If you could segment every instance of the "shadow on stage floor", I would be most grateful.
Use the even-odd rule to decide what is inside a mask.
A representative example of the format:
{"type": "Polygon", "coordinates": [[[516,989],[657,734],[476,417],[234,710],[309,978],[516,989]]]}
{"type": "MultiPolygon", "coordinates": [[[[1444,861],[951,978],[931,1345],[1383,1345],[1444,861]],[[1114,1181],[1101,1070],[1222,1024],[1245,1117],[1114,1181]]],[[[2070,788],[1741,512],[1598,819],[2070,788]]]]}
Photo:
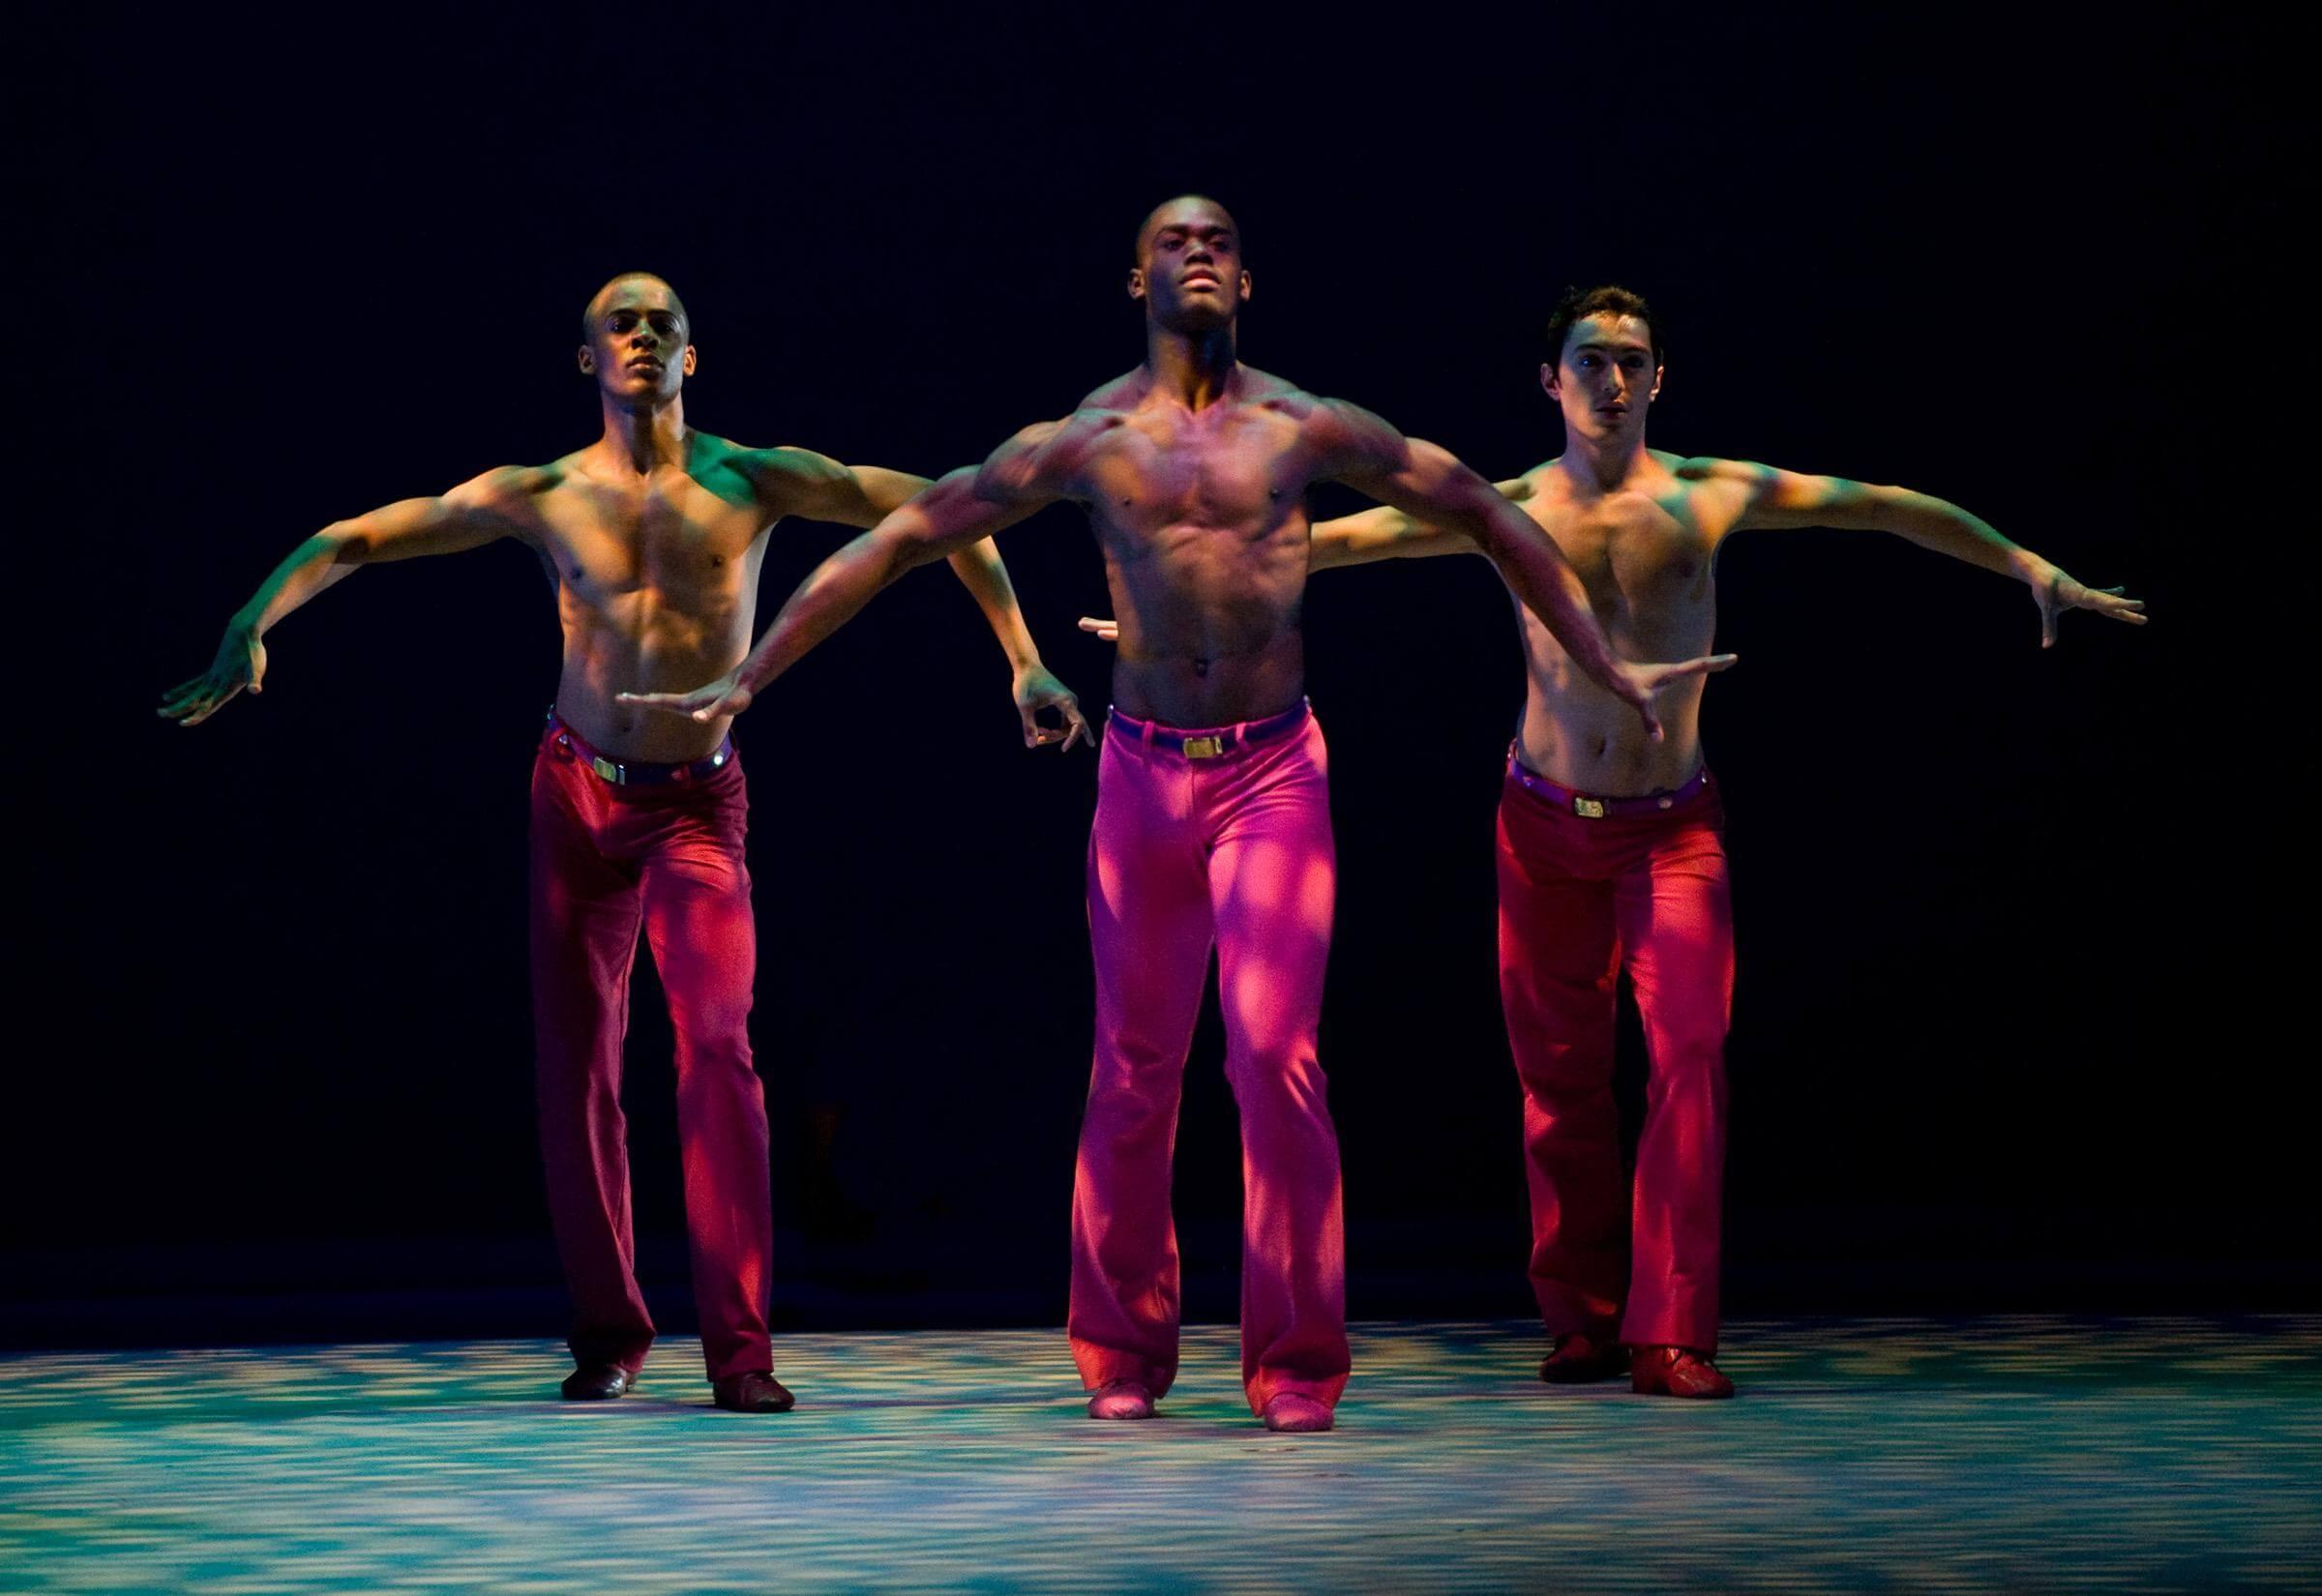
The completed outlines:
{"type": "Polygon", "coordinates": [[[697,1343],[664,1342],[636,1396],[606,1405],[555,1402],[562,1347],[542,1340],[16,1355],[0,1361],[0,1564],[11,1591],[1396,1591],[2315,1589],[2322,1577],[2322,1317],[1748,1320],[1732,1326],[1725,1360],[1743,1395],[1725,1404],[1631,1398],[1621,1385],[1551,1390],[1531,1377],[1539,1337],[1529,1322],[1368,1323],[1355,1332],[1355,1373],[1332,1434],[1268,1436],[1241,1402],[1231,1330],[1189,1331],[1182,1378],[1147,1425],[1091,1424],[1055,1330],[789,1335],[776,1355],[800,1403],[788,1416],[727,1415],[707,1405],[697,1343]]]}

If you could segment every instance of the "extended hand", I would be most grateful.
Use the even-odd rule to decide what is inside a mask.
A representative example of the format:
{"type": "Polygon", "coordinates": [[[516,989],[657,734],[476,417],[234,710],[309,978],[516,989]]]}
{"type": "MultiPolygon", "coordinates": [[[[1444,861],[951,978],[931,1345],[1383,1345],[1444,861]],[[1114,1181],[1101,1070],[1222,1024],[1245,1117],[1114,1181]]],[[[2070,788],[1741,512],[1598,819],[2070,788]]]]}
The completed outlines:
{"type": "Polygon", "coordinates": [[[754,695],[750,690],[740,684],[736,675],[729,674],[689,693],[619,693],[615,696],[617,702],[686,717],[704,724],[718,717],[739,714],[752,703],[754,695]]]}
{"type": "Polygon", "coordinates": [[[2125,599],[2122,587],[2092,589],[2052,565],[2042,565],[2029,580],[2040,613],[2042,649],[2055,645],[2057,617],[2067,609],[2088,609],[2125,623],[2141,626],[2147,623],[2144,602],[2125,599]]]}
{"type": "Polygon", "coordinates": [[[1079,629],[1091,634],[1105,641],[1117,643],[1119,632],[1117,621],[1114,619],[1083,616],[1078,620],[1079,629]]]}
{"type": "Polygon", "coordinates": [[[200,724],[245,689],[253,694],[261,693],[267,659],[263,645],[254,629],[236,623],[228,626],[209,671],[179,685],[164,695],[157,714],[188,726],[200,724]]]}
{"type": "Polygon", "coordinates": [[[1662,690],[1679,681],[1725,670],[1737,662],[1739,655],[1725,654],[1696,658],[1673,664],[1634,664],[1621,661],[1616,666],[1619,684],[1616,691],[1638,711],[1652,741],[1660,741],[1665,733],[1652,710],[1653,699],[1662,690]]]}
{"type": "Polygon", "coordinates": [[[1012,689],[1027,748],[1060,741],[1063,751],[1083,742],[1093,745],[1094,735],[1079,708],[1077,696],[1042,665],[1033,665],[1018,673],[1012,689]],[[1039,710],[1056,708],[1064,723],[1060,727],[1042,726],[1036,719],[1039,710]]]}

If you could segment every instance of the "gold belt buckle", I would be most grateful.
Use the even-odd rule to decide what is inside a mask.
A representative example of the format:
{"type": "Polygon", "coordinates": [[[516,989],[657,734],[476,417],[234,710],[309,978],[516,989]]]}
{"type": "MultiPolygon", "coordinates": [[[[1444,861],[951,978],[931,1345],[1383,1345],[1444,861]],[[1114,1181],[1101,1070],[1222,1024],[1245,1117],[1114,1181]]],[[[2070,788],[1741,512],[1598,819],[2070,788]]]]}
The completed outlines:
{"type": "Polygon", "coordinates": [[[1219,756],[1224,751],[1224,739],[1217,735],[1205,735],[1186,739],[1182,746],[1182,754],[1190,759],[1205,759],[1219,756]]]}
{"type": "Polygon", "coordinates": [[[592,755],[591,763],[595,772],[604,780],[619,785],[622,782],[622,767],[617,763],[599,756],[592,755]]]}
{"type": "Polygon", "coordinates": [[[1600,819],[1606,816],[1606,806],[1603,800],[1576,794],[1572,798],[1572,810],[1576,816],[1593,819],[1600,819]]]}

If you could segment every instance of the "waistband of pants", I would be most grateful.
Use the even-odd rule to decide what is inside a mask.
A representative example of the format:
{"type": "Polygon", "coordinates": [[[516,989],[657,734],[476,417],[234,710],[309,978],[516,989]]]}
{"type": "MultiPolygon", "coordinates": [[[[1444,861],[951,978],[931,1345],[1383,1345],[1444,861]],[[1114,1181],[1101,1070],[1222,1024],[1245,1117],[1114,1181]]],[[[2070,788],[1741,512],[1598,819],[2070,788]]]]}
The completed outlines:
{"type": "Polygon", "coordinates": [[[1508,780],[1563,812],[1588,820],[1659,814],[1698,796],[1711,786],[1711,777],[1706,765],[1679,786],[1643,795],[1627,796],[1603,796],[1585,793],[1557,783],[1525,766],[1511,743],[1508,766],[1508,780]]]}
{"type": "Polygon", "coordinates": [[[1150,748],[1180,754],[1187,759],[1202,760],[1220,757],[1262,743],[1275,740],[1302,727],[1311,717],[1310,701],[1304,698],[1290,709],[1264,719],[1209,728],[1174,727],[1129,716],[1113,706],[1108,709],[1109,735],[1125,736],[1150,748]]]}
{"type": "Polygon", "coordinates": [[[610,759],[597,751],[558,717],[551,705],[546,724],[558,748],[569,752],[602,779],[616,785],[639,786],[680,784],[702,780],[722,769],[734,757],[735,750],[730,729],[715,751],[705,758],[680,763],[644,763],[610,759]]]}

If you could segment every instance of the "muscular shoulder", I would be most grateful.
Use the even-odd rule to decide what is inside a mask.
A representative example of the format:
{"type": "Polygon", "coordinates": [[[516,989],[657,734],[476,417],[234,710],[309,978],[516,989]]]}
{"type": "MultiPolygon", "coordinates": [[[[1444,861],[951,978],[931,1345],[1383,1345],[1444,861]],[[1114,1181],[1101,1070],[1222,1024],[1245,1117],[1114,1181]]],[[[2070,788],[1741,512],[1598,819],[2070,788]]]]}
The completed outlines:
{"type": "Polygon", "coordinates": [[[1710,522],[1723,531],[1739,524],[1742,520],[1781,497],[1783,473],[1771,466],[1754,461],[1710,457],[1680,458],[1671,456],[1664,460],[1680,487],[1694,498],[1698,509],[1709,513],[1710,522]]]}
{"type": "Polygon", "coordinates": [[[1290,380],[1243,364],[1238,372],[1239,397],[1243,402],[1257,404],[1288,414],[1302,415],[1326,401],[1290,380]]]}
{"type": "MultiPolygon", "coordinates": [[[[1068,416],[1024,428],[990,456],[978,473],[976,486],[979,496],[995,500],[1033,494],[1061,495],[1106,438],[1124,425],[1127,416],[1120,408],[1086,402],[1068,416]]],[[[1091,400],[1106,394],[1100,389],[1091,400]]]]}
{"type": "Polygon", "coordinates": [[[697,469],[728,470],[747,480],[762,496],[829,484],[847,475],[848,468],[839,460],[808,448],[792,445],[759,448],[745,448],[724,439],[697,435],[697,469]]]}
{"type": "Polygon", "coordinates": [[[1543,500],[1558,462],[1554,459],[1537,464],[1516,477],[1494,483],[1495,488],[1504,497],[1515,503],[1526,504],[1543,500]]]}
{"type": "Polygon", "coordinates": [[[512,521],[525,520],[537,500],[562,483],[570,473],[575,457],[568,457],[546,465],[511,465],[492,468],[460,485],[442,496],[445,503],[464,511],[497,516],[512,521]]]}
{"type": "Polygon", "coordinates": [[[1400,468],[1409,453],[1409,442],[1397,429],[1373,412],[1350,401],[1295,390],[1275,401],[1284,412],[1299,422],[1305,438],[1324,458],[1351,461],[1384,470],[1400,468]]]}
{"type": "Polygon", "coordinates": [[[1660,451],[1652,451],[1653,456],[1664,464],[1679,481],[1691,485],[1726,485],[1754,494],[1771,481],[1774,474],[1771,468],[1756,462],[1712,457],[1680,457],[1660,451]]]}

